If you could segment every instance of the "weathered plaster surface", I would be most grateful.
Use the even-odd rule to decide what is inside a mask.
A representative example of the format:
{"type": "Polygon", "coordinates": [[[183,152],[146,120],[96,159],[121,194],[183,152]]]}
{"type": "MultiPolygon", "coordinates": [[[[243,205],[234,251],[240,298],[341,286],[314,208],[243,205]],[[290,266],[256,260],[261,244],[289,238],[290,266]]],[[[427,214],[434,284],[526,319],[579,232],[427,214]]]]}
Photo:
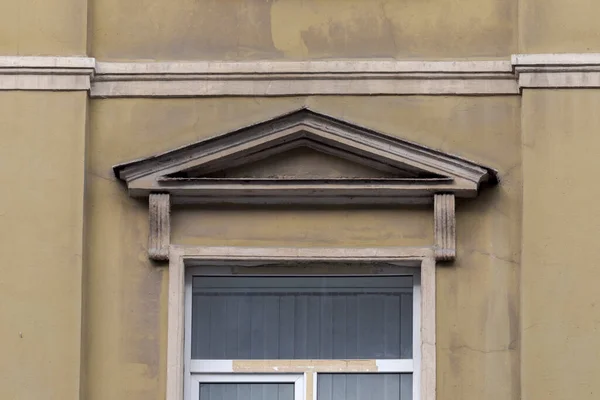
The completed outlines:
{"type": "Polygon", "coordinates": [[[192,209],[176,210],[173,214],[173,242],[178,244],[195,245],[260,246],[297,246],[302,247],[317,246],[321,247],[362,246],[394,246],[400,243],[404,246],[422,246],[431,245],[433,241],[433,219],[431,209],[416,209],[412,212],[389,208],[379,208],[375,211],[364,208],[320,208],[312,207],[303,209],[280,207],[233,208],[229,207],[225,209],[192,209]]]}
{"type": "Polygon", "coordinates": [[[259,0],[255,1],[181,0],[175,5],[169,0],[146,1],[95,0],[92,6],[92,50],[95,57],[106,59],[210,59],[223,60],[246,59],[304,59],[370,57],[416,58],[481,57],[504,57],[516,50],[517,2],[500,0],[464,0],[459,3],[451,0],[432,1],[378,0],[369,1],[357,0],[306,0],[259,0]],[[448,40],[449,36],[460,40],[448,40]]]}
{"type": "Polygon", "coordinates": [[[599,271],[597,266],[600,253],[598,244],[600,217],[597,199],[600,192],[594,184],[597,176],[600,147],[600,113],[600,92],[593,90],[564,90],[558,91],[526,90],[523,95],[523,171],[526,184],[524,190],[522,296],[522,353],[523,399],[596,399],[599,393],[600,355],[600,310],[598,286],[599,271]]]}
{"type": "Polygon", "coordinates": [[[32,0],[0,1],[0,55],[42,55],[55,56],[62,55],[66,56],[85,55],[87,44],[87,0],[46,0],[42,1],[32,0]]]}
{"type": "Polygon", "coordinates": [[[0,184],[3,189],[0,199],[0,252],[2,259],[0,282],[0,398],[5,399],[30,399],[79,400],[81,341],[83,222],[84,192],[84,161],[86,101],[86,93],[36,93],[12,92],[0,94],[0,184]]]}
{"type": "Polygon", "coordinates": [[[600,3],[595,0],[519,0],[519,53],[591,53],[600,51],[600,26],[597,18],[600,11],[600,3]]]}
{"type": "MultiPolygon", "coordinates": [[[[85,342],[87,387],[84,398],[91,400],[111,398],[162,399],[164,392],[166,341],[166,271],[147,260],[147,204],[130,199],[111,173],[111,167],[117,163],[171,149],[306,105],[314,109],[486,164],[498,169],[503,182],[500,187],[485,192],[477,200],[457,205],[458,258],[454,266],[438,268],[438,400],[481,398],[496,400],[517,400],[519,396],[517,282],[520,248],[521,177],[520,172],[519,99],[511,97],[328,97],[313,98],[142,99],[92,100],[88,172],[89,202],[87,211],[89,276],[86,282],[88,327],[85,342]]],[[[416,245],[433,240],[433,211],[429,210],[412,215],[405,211],[388,209],[347,211],[297,210],[282,207],[270,213],[261,208],[181,210],[173,212],[173,242],[218,245],[303,246],[334,246],[416,245]]]]}

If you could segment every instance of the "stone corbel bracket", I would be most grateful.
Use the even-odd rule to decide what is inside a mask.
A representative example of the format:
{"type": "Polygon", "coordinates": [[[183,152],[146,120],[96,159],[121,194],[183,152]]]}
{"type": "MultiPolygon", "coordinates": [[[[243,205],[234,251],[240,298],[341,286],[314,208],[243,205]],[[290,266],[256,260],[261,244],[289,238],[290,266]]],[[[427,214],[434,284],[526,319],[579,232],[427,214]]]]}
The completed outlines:
{"type": "Polygon", "coordinates": [[[148,248],[149,258],[156,261],[165,261],[169,259],[170,233],[170,209],[171,207],[169,194],[149,194],[149,233],[148,248]]]}
{"type": "Polygon", "coordinates": [[[455,211],[455,196],[452,194],[436,194],[434,197],[434,238],[435,242],[434,251],[435,257],[437,261],[447,262],[455,260],[456,255],[456,237],[455,228],[456,224],[455,211]]]}

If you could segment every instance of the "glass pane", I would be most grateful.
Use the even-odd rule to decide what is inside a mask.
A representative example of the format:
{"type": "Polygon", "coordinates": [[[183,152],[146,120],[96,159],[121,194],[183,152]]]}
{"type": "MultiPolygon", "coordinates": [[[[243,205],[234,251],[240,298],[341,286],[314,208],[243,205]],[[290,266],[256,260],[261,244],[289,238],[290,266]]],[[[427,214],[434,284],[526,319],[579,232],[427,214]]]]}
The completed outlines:
{"type": "Polygon", "coordinates": [[[200,383],[199,400],[294,400],[294,383],[200,383]]]}
{"type": "Polygon", "coordinates": [[[192,313],[192,359],[389,359],[412,358],[412,317],[413,287],[412,276],[329,276],[325,277],[239,276],[196,276],[193,280],[192,313]]]}
{"type": "Polygon", "coordinates": [[[318,374],[317,379],[317,400],[412,400],[412,374],[408,374],[318,374]]]}

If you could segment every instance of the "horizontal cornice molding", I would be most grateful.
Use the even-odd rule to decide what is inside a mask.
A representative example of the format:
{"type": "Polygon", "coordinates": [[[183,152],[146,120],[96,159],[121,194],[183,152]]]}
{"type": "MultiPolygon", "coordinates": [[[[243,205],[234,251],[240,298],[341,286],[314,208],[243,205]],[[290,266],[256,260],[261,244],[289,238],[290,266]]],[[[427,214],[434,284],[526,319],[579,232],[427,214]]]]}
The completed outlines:
{"type": "Polygon", "coordinates": [[[304,61],[208,62],[98,63],[95,78],[91,92],[92,97],[121,97],[140,96],[144,97],[237,96],[336,95],[467,94],[517,94],[518,90],[512,74],[512,67],[508,61],[379,61],[345,60],[341,61],[304,61]]]}
{"type": "Polygon", "coordinates": [[[91,86],[91,81],[95,68],[95,59],[86,57],[45,57],[23,56],[5,56],[0,58],[0,90],[35,90],[60,91],[89,90],[91,86]]]}
{"type": "Polygon", "coordinates": [[[106,62],[98,62],[96,68],[98,75],[123,74],[143,75],[148,74],[171,74],[175,75],[188,74],[216,75],[245,74],[264,74],[268,75],[287,74],[300,74],[304,75],[321,74],[346,74],[365,73],[370,74],[419,73],[440,73],[461,74],[484,73],[510,73],[512,69],[510,62],[504,60],[494,61],[396,61],[374,60],[331,60],[329,61],[251,61],[229,62],[209,61],[187,62],[136,62],[132,63],[106,62]]]}
{"type": "Polygon", "coordinates": [[[99,62],[89,57],[60,57],[0,56],[0,90],[89,90],[91,97],[170,97],[336,95],[517,95],[525,88],[600,88],[600,54],[514,54],[510,60],[451,61],[336,60],[318,61],[254,61],[232,62],[209,61],[187,62],[99,62]]]}
{"type": "Polygon", "coordinates": [[[563,53],[559,54],[518,54],[512,56],[512,62],[520,89],[533,88],[600,88],[600,54],[596,53],[586,53],[570,54],[563,53]]]}

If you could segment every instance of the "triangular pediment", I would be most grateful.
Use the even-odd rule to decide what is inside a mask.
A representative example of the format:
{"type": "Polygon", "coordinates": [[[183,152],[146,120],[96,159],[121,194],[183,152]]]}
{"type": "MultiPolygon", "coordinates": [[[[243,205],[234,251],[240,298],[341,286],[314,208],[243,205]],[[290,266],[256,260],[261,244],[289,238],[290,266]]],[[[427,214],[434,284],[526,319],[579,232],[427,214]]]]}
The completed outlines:
{"type": "Polygon", "coordinates": [[[368,179],[410,177],[410,174],[405,174],[401,171],[379,169],[306,147],[297,147],[268,157],[263,159],[227,168],[201,175],[195,175],[192,170],[179,175],[200,178],[247,179],[301,179],[305,180],[314,179],[368,179]]]}
{"type": "Polygon", "coordinates": [[[148,158],[120,165],[114,168],[116,175],[127,183],[130,193],[135,196],[145,196],[153,192],[167,192],[187,200],[210,201],[236,199],[240,201],[273,198],[328,198],[337,197],[346,199],[376,198],[384,202],[396,198],[430,198],[436,193],[453,193],[460,197],[474,197],[482,183],[495,180],[495,173],[489,169],[466,160],[358,126],[308,109],[301,109],[278,117],[148,158]]]}

